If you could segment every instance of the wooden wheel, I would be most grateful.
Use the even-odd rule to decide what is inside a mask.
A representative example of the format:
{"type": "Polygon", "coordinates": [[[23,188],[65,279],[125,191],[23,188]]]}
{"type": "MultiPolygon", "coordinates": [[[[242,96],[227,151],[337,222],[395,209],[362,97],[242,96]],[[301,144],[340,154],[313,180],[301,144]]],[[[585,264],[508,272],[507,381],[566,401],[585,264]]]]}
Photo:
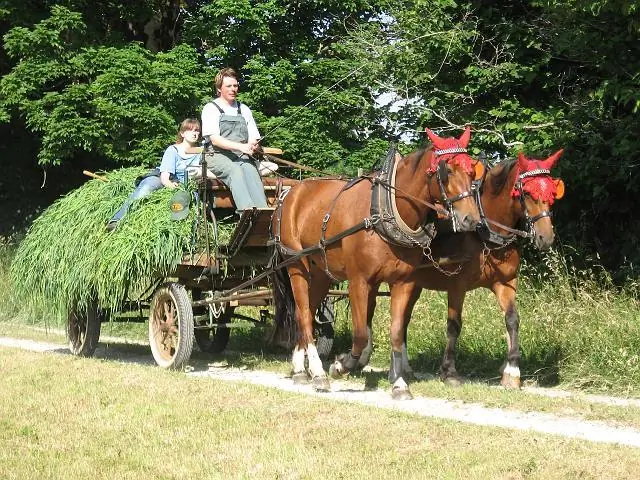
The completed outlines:
{"type": "Polygon", "coordinates": [[[91,301],[86,310],[79,310],[78,307],[69,309],[67,321],[66,333],[70,350],[72,354],[78,356],[91,357],[94,353],[97,347],[99,339],[102,319],[102,313],[99,309],[96,302],[91,301]]]}
{"type": "Polygon", "coordinates": [[[194,328],[193,313],[189,297],[184,287],[176,283],[165,283],[156,290],[151,302],[149,317],[149,340],[153,356],[157,364],[163,368],[182,369],[189,360],[191,355],[193,346],[194,328]]]}

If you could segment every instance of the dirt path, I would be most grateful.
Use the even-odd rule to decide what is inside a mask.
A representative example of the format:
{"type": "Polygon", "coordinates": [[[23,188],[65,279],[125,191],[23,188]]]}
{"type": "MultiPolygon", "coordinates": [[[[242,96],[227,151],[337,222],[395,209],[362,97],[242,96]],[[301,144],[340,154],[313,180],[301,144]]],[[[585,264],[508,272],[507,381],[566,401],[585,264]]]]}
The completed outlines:
{"type": "MultiPolygon", "coordinates": [[[[301,394],[312,395],[328,400],[362,404],[421,416],[510,429],[532,431],[595,442],[617,444],[636,447],[640,447],[640,430],[612,425],[603,422],[587,421],[569,417],[537,412],[521,412],[491,408],[476,404],[423,397],[417,397],[413,400],[404,402],[394,402],[387,391],[379,389],[375,390],[364,390],[362,385],[347,381],[332,381],[332,391],[328,393],[316,393],[310,385],[294,385],[289,377],[276,373],[233,368],[223,364],[218,365],[214,364],[208,370],[185,372],[189,376],[196,378],[212,378],[224,381],[239,381],[301,394]]],[[[527,388],[527,392],[543,395],[559,397],[577,396],[590,402],[622,406],[640,406],[640,401],[611,397],[588,395],[576,395],[569,392],[545,389],[527,388]]],[[[51,352],[61,354],[70,354],[65,345],[0,337],[0,347],[17,348],[39,352],[51,352]]],[[[147,352],[144,356],[137,354],[121,356],[116,359],[128,362],[148,364],[154,363],[147,352]]],[[[101,346],[96,353],[97,357],[114,359],[114,355],[101,346]]]]}

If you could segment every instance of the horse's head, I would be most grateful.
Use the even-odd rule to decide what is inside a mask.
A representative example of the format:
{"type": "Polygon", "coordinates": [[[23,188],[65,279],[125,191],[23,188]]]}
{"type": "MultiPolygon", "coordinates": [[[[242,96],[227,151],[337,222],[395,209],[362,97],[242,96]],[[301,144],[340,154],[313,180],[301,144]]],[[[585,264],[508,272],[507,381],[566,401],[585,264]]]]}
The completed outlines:
{"type": "Polygon", "coordinates": [[[427,173],[431,180],[429,186],[431,197],[444,205],[452,219],[454,231],[473,231],[480,220],[480,214],[476,203],[472,195],[472,181],[481,178],[484,173],[484,165],[480,162],[471,158],[468,154],[466,148],[470,139],[470,128],[467,127],[461,137],[456,139],[452,137],[441,138],[428,129],[424,129],[433,145],[427,173]]]}
{"type": "Polygon", "coordinates": [[[517,162],[517,179],[511,192],[511,196],[519,199],[526,224],[527,231],[532,235],[533,241],[537,248],[544,249],[549,248],[554,240],[554,231],[552,221],[552,213],[550,209],[556,199],[562,198],[564,194],[564,182],[560,179],[551,178],[550,171],[563,153],[563,149],[561,149],[544,160],[529,159],[520,151],[517,162]]]}

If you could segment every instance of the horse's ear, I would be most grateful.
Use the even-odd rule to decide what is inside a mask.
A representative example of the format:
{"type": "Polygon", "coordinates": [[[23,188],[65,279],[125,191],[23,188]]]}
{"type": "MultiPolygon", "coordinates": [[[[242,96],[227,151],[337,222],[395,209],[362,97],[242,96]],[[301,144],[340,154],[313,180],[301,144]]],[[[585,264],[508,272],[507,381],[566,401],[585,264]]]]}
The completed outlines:
{"type": "Polygon", "coordinates": [[[558,160],[562,155],[564,150],[562,149],[561,149],[540,163],[541,168],[548,169],[546,170],[551,170],[558,160]]]}
{"type": "Polygon", "coordinates": [[[438,148],[438,144],[440,143],[441,139],[434,133],[429,129],[425,127],[425,131],[428,137],[432,144],[438,148]]]}
{"type": "Polygon", "coordinates": [[[557,200],[562,199],[565,193],[565,184],[564,184],[563,180],[558,178],[553,180],[556,188],[555,199],[557,200]]]}
{"type": "Polygon", "coordinates": [[[470,140],[470,136],[471,132],[470,126],[466,126],[465,130],[459,139],[460,146],[464,148],[466,148],[470,140]]]}
{"type": "Polygon", "coordinates": [[[518,161],[518,166],[521,172],[525,172],[529,169],[528,168],[529,161],[522,151],[518,152],[518,158],[517,163],[518,161]]]}

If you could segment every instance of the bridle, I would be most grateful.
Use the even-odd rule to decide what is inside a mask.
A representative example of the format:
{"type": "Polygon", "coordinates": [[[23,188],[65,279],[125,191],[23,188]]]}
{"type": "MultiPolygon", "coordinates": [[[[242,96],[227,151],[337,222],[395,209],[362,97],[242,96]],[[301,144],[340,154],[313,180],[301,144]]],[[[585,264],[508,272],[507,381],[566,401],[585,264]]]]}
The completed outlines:
{"type": "Polygon", "coordinates": [[[520,203],[524,216],[525,226],[525,230],[521,230],[509,227],[493,220],[487,217],[484,212],[481,199],[482,181],[472,185],[476,200],[480,213],[480,222],[478,226],[479,229],[484,229],[484,234],[480,234],[486,238],[484,239],[498,245],[501,248],[513,242],[517,236],[523,238],[527,238],[534,242],[535,236],[535,223],[539,220],[546,217],[552,218],[553,214],[550,210],[546,210],[532,217],[529,213],[526,206],[525,197],[526,193],[523,188],[523,179],[528,177],[550,175],[550,171],[545,169],[537,169],[519,174],[514,187],[517,189],[520,203]],[[489,224],[496,226],[509,232],[511,235],[503,235],[492,230],[489,224]]]}
{"type": "MultiPolygon", "coordinates": [[[[445,183],[448,179],[448,173],[446,169],[446,165],[448,161],[443,159],[438,162],[438,166],[435,170],[435,172],[439,187],[441,196],[440,201],[448,213],[452,221],[453,231],[458,233],[459,227],[457,218],[454,212],[454,203],[468,197],[474,194],[470,191],[464,191],[452,197],[448,197],[446,192],[445,183]]],[[[436,149],[433,153],[435,158],[446,155],[454,154],[453,158],[459,154],[467,154],[467,149],[459,146],[446,149],[436,149]]]]}
{"type": "Polygon", "coordinates": [[[550,175],[550,171],[546,169],[536,169],[520,174],[516,182],[515,187],[518,191],[521,208],[524,213],[525,223],[525,227],[527,234],[532,240],[535,236],[535,223],[539,220],[546,217],[552,218],[553,215],[552,211],[548,210],[543,211],[537,215],[531,217],[526,206],[524,196],[525,198],[525,193],[522,180],[529,177],[550,175]]]}

